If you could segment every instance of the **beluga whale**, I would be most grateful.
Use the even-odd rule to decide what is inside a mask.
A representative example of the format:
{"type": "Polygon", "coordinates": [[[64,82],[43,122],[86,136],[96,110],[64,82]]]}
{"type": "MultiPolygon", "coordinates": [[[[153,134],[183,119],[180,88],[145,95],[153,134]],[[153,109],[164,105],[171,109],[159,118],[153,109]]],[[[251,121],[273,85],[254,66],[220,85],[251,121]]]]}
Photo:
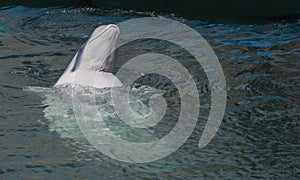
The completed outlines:
{"type": "Polygon", "coordinates": [[[118,78],[112,73],[115,65],[116,57],[115,47],[120,33],[118,26],[113,24],[107,25],[102,25],[96,28],[93,32],[89,38],[81,47],[77,52],[68,66],[64,72],[57,81],[54,86],[55,87],[66,84],[88,86],[97,88],[116,87],[122,86],[122,84],[118,78]]]}

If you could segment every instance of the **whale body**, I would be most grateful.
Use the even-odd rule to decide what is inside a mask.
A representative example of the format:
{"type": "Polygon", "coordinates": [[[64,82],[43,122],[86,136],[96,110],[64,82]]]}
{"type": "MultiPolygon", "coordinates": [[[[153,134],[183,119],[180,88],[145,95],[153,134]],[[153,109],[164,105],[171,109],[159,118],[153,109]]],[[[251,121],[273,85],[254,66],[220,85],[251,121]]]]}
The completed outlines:
{"type": "Polygon", "coordinates": [[[112,73],[115,64],[115,60],[116,54],[115,49],[117,40],[120,33],[119,27],[113,24],[103,25],[95,29],[90,37],[81,47],[77,52],[68,66],[64,72],[55,84],[54,87],[64,84],[76,84],[85,86],[89,86],[97,88],[114,87],[122,86],[122,84],[118,78],[112,73]]]}

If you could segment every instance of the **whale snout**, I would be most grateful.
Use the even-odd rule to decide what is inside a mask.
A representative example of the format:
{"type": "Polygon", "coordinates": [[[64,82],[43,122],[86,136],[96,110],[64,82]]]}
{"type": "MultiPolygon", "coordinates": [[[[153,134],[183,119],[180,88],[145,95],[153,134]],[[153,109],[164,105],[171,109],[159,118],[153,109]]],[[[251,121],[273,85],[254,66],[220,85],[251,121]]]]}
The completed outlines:
{"type": "Polygon", "coordinates": [[[110,25],[104,25],[99,27],[95,29],[91,36],[91,38],[89,42],[90,43],[96,39],[100,37],[117,37],[120,33],[119,27],[117,25],[113,24],[108,24],[110,25]]]}
{"type": "Polygon", "coordinates": [[[98,27],[95,31],[97,32],[99,29],[99,35],[104,34],[102,33],[114,32],[119,34],[120,32],[119,27],[117,25],[113,24],[108,24],[110,25],[107,25],[103,27],[102,26],[98,27]]]}
{"type": "Polygon", "coordinates": [[[108,26],[107,24],[107,29],[112,30],[114,30],[118,32],[120,31],[118,26],[114,24],[109,24],[108,26]]]}

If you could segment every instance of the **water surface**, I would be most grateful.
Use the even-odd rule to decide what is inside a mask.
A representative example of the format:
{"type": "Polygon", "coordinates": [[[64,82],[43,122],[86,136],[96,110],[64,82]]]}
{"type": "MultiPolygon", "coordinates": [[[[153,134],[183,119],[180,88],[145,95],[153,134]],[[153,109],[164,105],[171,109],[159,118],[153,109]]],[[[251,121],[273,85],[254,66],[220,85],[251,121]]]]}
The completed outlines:
{"type": "MultiPolygon", "coordinates": [[[[140,164],[123,163],[110,159],[97,151],[83,138],[79,138],[81,131],[76,131],[70,136],[64,135],[64,122],[68,119],[75,122],[72,116],[72,109],[64,114],[54,117],[56,121],[53,121],[46,115],[52,103],[37,93],[25,91],[24,87],[30,86],[47,88],[44,93],[51,88],[62,73],[74,54],[98,25],[116,23],[136,17],[156,16],[156,13],[86,8],[29,8],[21,6],[14,6],[0,8],[0,97],[1,101],[0,112],[0,170],[1,178],[46,178],[95,179],[96,177],[116,179],[135,178],[168,178],[191,179],[195,178],[216,179],[253,179],[260,178],[283,179],[300,179],[299,160],[299,148],[300,90],[299,85],[300,30],[299,21],[291,22],[275,22],[261,25],[253,24],[248,25],[238,24],[212,24],[201,21],[178,18],[170,15],[165,16],[184,23],[198,31],[212,46],[221,63],[226,78],[228,94],[227,109],[218,133],[210,144],[202,149],[198,149],[198,142],[207,119],[209,107],[210,88],[201,66],[187,53],[171,45],[151,40],[131,43],[120,49],[116,72],[125,60],[141,53],[150,51],[168,54],[175,58],[186,67],[196,80],[201,102],[200,116],[195,131],[186,143],[177,151],[168,157],[152,163],[140,164]]],[[[176,92],[167,80],[152,75],[140,80],[141,83],[162,88],[171,86],[168,98],[176,100],[176,92]]],[[[170,130],[176,121],[176,104],[169,114],[170,119],[162,129],[170,130]]]]}

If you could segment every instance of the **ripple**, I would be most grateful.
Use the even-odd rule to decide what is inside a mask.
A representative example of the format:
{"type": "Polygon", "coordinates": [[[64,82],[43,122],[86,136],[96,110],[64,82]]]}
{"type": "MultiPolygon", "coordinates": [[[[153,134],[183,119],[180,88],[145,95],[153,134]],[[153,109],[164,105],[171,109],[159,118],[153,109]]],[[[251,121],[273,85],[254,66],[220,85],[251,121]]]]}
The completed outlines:
{"type": "MultiPolygon", "coordinates": [[[[64,174],[74,174],[74,178],[82,177],[92,179],[97,175],[112,178],[136,177],[141,178],[187,178],[237,179],[260,178],[266,179],[281,178],[296,178],[299,174],[298,150],[299,146],[300,91],[299,74],[300,22],[280,22],[260,25],[224,24],[212,24],[196,20],[189,20],[169,15],[163,16],[176,19],[187,24],[199,32],[211,44],[221,63],[226,77],[228,94],[227,111],[216,137],[206,148],[199,149],[197,145],[209,114],[211,89],[202,68],[190,55],[179,48],[166,43],[149,40],[129,44],[121,50],[118,68],[127,60],[140,53],[152,51],[167,54],[175,58],[187,68],[197,83],[201,101],[200,118],[195,131],[187,142],[178,151],[162,160],[146,164],[128,164],[111,160],[94,149],[84,138],[76,125],[70,100],[55,89],[41,87],[51,87],[62,73],[72,56],[97,25],[115,23],[132,18],[147,16],[157,16],[162,14],[147,12],[125,11],[117,9],[77,8],[29,8],[19,7],[0,7],[0,46],[1,50],[0,63],[0,94],[2,106],[0,106],[0,138],[3,143],[0,152],[6,155],[3,159],[0,174],[14,175],[29,171],[42,176],[46,174],[60,177],[64,174]],[[22,91],[22,86],[40,86],[30,93],[22,91]],[[35,96],[42,93],[43,97],[35,96]]],[[[165,90],[172,103],[172,108],[180,106],[176,91],[172,89],[172,84],[165,79],[154,76],[146,76],[138,82],[158,87],[165,90]]],[[[176,123],[178,111],[173,109],[164,123],[160,128],[147,133],[156,137],[164,136],[176,123]]],[[[145,131],[124,131],[116,128],[117,133],[126,135],[129,140],[138,141],[147,139],[145,131]],[[137,136],[144,133],[145,139],[137,136]]],[[[140,103],[147,104],[147,99],[140,103]]],[[[33,177],[27,174],[22,177],[33,177]]]]}

